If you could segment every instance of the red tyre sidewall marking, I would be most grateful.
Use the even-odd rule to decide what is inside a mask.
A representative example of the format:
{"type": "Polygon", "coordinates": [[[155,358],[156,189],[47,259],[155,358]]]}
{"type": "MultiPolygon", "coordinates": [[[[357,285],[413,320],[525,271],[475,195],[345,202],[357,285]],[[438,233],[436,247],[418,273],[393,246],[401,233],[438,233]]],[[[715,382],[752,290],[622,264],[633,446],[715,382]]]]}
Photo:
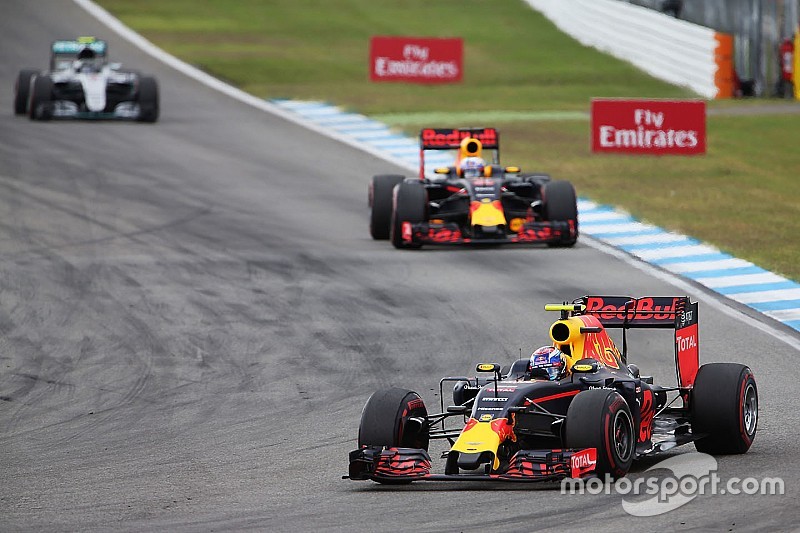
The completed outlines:
{"type": "Polygon", "coordinates": [[[747,388],[748,381],[751,375],[749,372],[746,372],[740,386],[741,390],[740,395],[738,409],[738,415],[740,427],[740,433],[748,445],[752,444],[752,439],[747,433],[744,423],[744,399],[747,388]]]}
{"type": "Polygon", "coordinates": [[[605,453],[610,465],[612,469],[616,470],[616,462],[614,459],[612,451],[612,447],[610,444],[610,438],[613,431],[613,427],[611,427],[611,417],[610,413],[605,415],[604,425],[605,429],[604,433],[605,445],[605,453]]]}

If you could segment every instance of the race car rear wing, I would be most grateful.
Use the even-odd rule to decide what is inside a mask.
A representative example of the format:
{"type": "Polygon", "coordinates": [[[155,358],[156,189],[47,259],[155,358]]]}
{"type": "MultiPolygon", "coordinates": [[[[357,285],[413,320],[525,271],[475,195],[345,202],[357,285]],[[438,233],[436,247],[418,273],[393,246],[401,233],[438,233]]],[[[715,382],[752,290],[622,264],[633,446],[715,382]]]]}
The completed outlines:
{"type": "Polygon", "coordinates": [[[74,40],[57,40],[52,42],[51,48],[50,69],[54,70],[75,59],[80,51],[86,48],[92,50],[97,57],[106,58],[108,48],[106,41],[97,39],[93,37],[79,37],[74,40]]]}
{"type": "Polygon", "coordinates": [[[106,55],[107,49],[107,45],[106,41],[96,39],[87,37],[82,37],[75,40],[57,40],[52,43],[51,51],[55,54],[76,54],[85,48],[91,49],[96,55],[102,56],[106,55]]]}
{"type": "Polygon", "coordinates": [[[439,150],[458,149],[463,139],[469,137],[475,138],[480,141],[484,149],[499,149],[499,132],[494,128],[423,128],[420,133],[420,148],[423,150],[439,150]]]}
{"type": "Polygon", "coordinates": [[[689,387],[693,384],[699,365],[698,326],[698,302],[691,302],[688,296],[670,297],[659,296],[635,298],[627,296],[585,296],[575,301],[577,309],[574,314],[583,314],[595,316],[605,328],[623,328],[623,361],[627,360],[626,352],[627,348],[626,330],[633,328],[670,328],[675,330],[675,359],[678,384],[682,387],[689,387]]]}
{"type": "Polygon", "coordinates": [[[583,304],[586,308],[579,314],[587,314],[595,316],[606,328],[674,328],[677,315],[681,313],[689,301],[688,297],[645,297],[637,298],[626,296],[584,296],[575,302],[583,304]]]}
{"type": "Polygon", "coordinates": [[[466,138],[476,138],[483,150],[493,151],[493,163],[499,163],[499,131],[495,128],[479,127],[481,128],[423,128],[420,133],[420,179],[424,179],[425,171],[425,150],[455,150],[460,149],[462,140],[466,138]]]}

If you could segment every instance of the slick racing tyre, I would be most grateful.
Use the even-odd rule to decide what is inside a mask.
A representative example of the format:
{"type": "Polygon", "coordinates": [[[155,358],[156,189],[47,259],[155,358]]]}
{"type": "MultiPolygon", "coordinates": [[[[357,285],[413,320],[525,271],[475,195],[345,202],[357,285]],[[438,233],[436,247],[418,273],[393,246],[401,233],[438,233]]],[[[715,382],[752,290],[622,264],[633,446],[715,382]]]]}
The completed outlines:
{"type": "Polygon", "coordinates": [[[591,389],[579,393],[573,400],[568,409],[565,428],[566,447],[573,449],[596,448],[597,452],[596,475],[602,479],[607,475],[614,479],[624,477],[630,468],[634,457],[636,440],[633,419],[630,409],[623,397],[615,391],[607,389],[591,389]]]}
{"type": "Polygon", "coordinates": [[[28,106],[28,115],[31,120],[48,120],[52,118],[52,105],[53,83],[49,76],[34,76],[31,85],[28,106]]]}
{"type": "Polygon", "coordinates": [[[571,247],[576,243],[578,234],[577,203],[575,190],[570,182],[561,180],[559,181],[552,181],[545,183],[542,189],[543,205],[543,212],[544,218],[548,221],[573,221],[575,228],[575,236],[572,237],[568,236],[560,242],[550,243],[550,246],[563,247],[571,247]]]}
{"type": "Polygon", "coordinates": [[[362,412],[358,435],[358,444],[359,448],[366,446],[379,446],[423,449],[427,451],[429,442],[429,429],[426,422],[427,410],[423,401],[417,393],[409,390],[398,388],[374,392],[368,400],[362,412]]]}
{"type": "Polygon", "coordinates": [[[428,221],[428,199],[427,192],[421,182],[414,180],[400,182],[394,189],[392,216],[391,220],[390,237],[392,243],[395,248],[420,248],[421,244],[410,244],[404,241],[402,234],[404,222],[416,223],[428,221]]]}
{"type": "Polygon", "coordinates": [[[37,70],[23,70],[19,72],[17,80],[15,84],[14,113],[18,115],[22,115],[27,113],[27,109],[30,91],[31,79],[37,74],[37,70]]]}
{"type": "Polygon", "coordinates": [[[752,372],[747,366],[735,363],[713,363],[700,366],[696,376],[690,399],[693,433],[707,435],[695,441],[695,447],[699,452],[713,454],[743,454],[749,449],[755,437],[758,419],[758,393],[756,383],[752,372]]]}
{"type": "Polygon", "coordinates": [[[148,76],[139,77],[139,85],[137,101],[140,108],[140,114],[137,120],[141,122],[145,122],[152,123],[156,122],[159,116],[159,97],[158,86],[155,78],[148,76]]]}
{"type": "Polygon", "coordinates": [[[404,176],[396,175],[375,175],[372,179],[369,185],[368,196],[369,207],[371,208],[370,215],[370,233],[373,239],[378,240],[386,240],[390,238],[390,233],[393,199],[393,188],[404,180],[404,176]]]}

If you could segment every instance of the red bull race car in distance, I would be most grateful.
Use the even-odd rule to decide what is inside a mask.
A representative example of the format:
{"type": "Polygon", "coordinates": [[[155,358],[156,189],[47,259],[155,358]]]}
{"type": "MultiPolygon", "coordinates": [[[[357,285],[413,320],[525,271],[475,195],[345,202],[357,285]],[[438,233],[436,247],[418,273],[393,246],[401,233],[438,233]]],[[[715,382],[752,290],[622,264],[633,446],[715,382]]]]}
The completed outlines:
{"type": "Polygon", "coordinates": [[[734,363],[699,364],[697,303],[684,296],[670,297],[585,296],[568,304],[547,304],[544,309],[562,313],[549,329],[550,344],[534,352],[530,359],[519,359],[506,369],[493,362],[476,365],[483,377],[445,377],[440,380],[441,413],[429,414],[422,398],[414,391],[395,387],[373,393],[363,409],[358,435],[358,449],[349,453],[349,479],[393,483],[429,480],[481,480],[546,481],[594,476],[607,480],[625,476],[634,460],[654,455],[692,441],[700,452],[712,454],[742,454],[750,448],[757,430],[758,396],[754,375],[747,366],[734,363]],[[673,328],[677,386],[654,385],[653,378],[641,375],[635,364],[627,362],[627,330],[637,328],[673,328]],[[441,455],[445,462],[443,473],[433,473],[428,449],[431,439],[446,439],[451,447],[441,455]],[[445,383],[453,383],[453,404],[444,409],[443,391],[445,383]],[[622,327],[622,351],[618,349],[606,329],[622,327]]]}
{"type": "Polygon", "coordinates": [[[523,174],[519,167],[499,165],[499,132],[494,128],[470,128],[452,129],[424,128],[420,135],[420,169],[418,178],[408,178],[398,175],[378,175],[373,177],[369,185],[370,231],[375,240],[389,239],[396,248],[418,248],[425,244],[466,244],[545,243],[551,246],[573,246],[578,238],[577,204],[575,191],[570,182],[552,180],[548,174],[523,174]],[[432,150],[456,150],[455,165],[436,168],[430,175],[426,175],[425,153],[432,150]]]}

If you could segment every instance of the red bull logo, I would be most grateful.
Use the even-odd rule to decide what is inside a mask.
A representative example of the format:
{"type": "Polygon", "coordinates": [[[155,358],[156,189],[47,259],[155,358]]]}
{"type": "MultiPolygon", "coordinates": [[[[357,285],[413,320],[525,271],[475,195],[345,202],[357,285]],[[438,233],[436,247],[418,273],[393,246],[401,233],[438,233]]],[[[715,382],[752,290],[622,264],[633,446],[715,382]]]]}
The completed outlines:
{"type": "Polygon", "coordinates": [[[491,201],[489,198],[485,198],[481,201],[472,201],[470,205],[470,223],[473,225],[487,226],[488,227],[501,225],[505,225],[506,222],[501,201],[497,200],[491,201]]]}
{"type": "Polygon", "coordinates": [[[497,148],[498,144],[498,136],[496,128],[485,128],[481,130],[438,129],[435,128],[426,128],[421,131],[420,137],[422,149],[446,149],[450,148],[455,149],[459,148],[462,140],[469,137],[474,138],[481,142],[483,148],[497,148]]]}
{"type": "MultiPolygon", "coordinates": [[[[618,350],[612,340],[604,329],[598,333],[589,333],[585,334],[582,357],[595,359],[612,368],[619,368],[619,361],[621,357],[618,350]]],[[[585,315],[576,317],[588,327],[601,327],[602,325],[596,316],[585,315]]]]}
{"type": "MultiPolygon", "coordinates": [[[[647,297],[636,300],[634,306],[627,310],[627,321],[673,321],[675,316],[676,304],[681,298],[668,297],[668,298],[647,297]]],[[[586,304],[586,312],[597,317],[602,321],[617,320],[621,321],[626,319],[626,304],[617,299],[610,301],[600,297],[588,297],[586,304]]]]}

